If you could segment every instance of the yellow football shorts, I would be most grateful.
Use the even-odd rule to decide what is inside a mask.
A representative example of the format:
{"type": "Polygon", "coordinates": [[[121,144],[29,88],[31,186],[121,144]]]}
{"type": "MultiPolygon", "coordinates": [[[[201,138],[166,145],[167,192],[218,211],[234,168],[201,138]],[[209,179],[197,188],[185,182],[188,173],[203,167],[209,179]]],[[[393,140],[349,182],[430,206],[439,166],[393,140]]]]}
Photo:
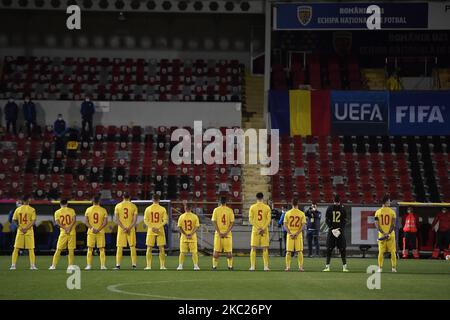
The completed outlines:
{"type": "Polygon", "coordinates": [[[303,239],[301,234],[298,235],[296,239],[292,239],[288,233],[287,237],[286,246],[286,251],[291,252],[296,252],[303,251],[303,239]]]}
{"type": "Polygon", "coordinates": [[[197,241],[191,242],[181,241],[180,239],[180,253],[186,253],[190,252],[193,253],[197,253],[197,241]]]}
{"type": "Polygon", "coordinates": [[[254,247],[269,247],[269,232],[266,230],[263,235],[261,235],[257,232],[252,232],[251,237],[251,246],[254,247]]]}
{"type": "Polygon", "coordinates": [[[18,231],[16,235],[16,237],[14,247],[18,249],[34,249],[35,247],[34,235],[25,235],[22,233],[18,231]]]}
{"type": "Polygon", "coordinates": [[[136,245],[136,232],[134,228],[128,233],[126,233],[119,227],[118,229],[116,245],[118,247],[127,247],[127,245],[131,247],[135,247],[136,245]]]}
{"type": "Polygon", "coordinates": [[[87,246],[90,248],[94,248],[96,245],[97,247],[98,248],[104,248],[105,246],[106,241],[105,240],[105,234],[103,233],[98,233],[96,234],[88,234],[87,237],[87,246]]]}
{"type": "Polygon", "coordinates": [[[232,252],[232,236],[230,235],[226,238],[222,238],[216,233],[214,237],[214,251],[219,252],[223,252],[227,253],[232,252]]]}
{"type": "Polygon", "coordinates": [[[379,252],[383,253],[386,252],[391,252],[396,251],[396,241],[395,236],[390,236],[389,239],[380,241],[378,241],[378,244],[379,252]]]}
{"type": "Polygon", "coordinates": [[[76,248],[76,234],[70,235],[67,234],[63,231],[62,231],[59,236],[57,244],[57,249],[59,250],[63,250],[67,249],[72,250],[76,248]]]}
{"type": "Polygon", "coordinates": [[[146,241],[146,245],[150,247],[154,247],[155,245],[155,244],[159,247],[164,246],[166,245],[166,241],[165,234],[163,233],[159,235],[151,235],[147,234],[146,241]]]}

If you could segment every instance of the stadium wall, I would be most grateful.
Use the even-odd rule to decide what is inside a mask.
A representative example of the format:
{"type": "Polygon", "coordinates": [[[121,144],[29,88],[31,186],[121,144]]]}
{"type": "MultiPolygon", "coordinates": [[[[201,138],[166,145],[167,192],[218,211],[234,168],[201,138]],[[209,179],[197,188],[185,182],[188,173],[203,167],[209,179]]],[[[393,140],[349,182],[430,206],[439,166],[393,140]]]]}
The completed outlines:
{"type": "MultiPolygon", "coordinates": [[[[125,125],[154,126],[152,127],[164,126],[193,126],[195,120],[203,121],[203,127],[226,127],[241,126],[241,103],[207,102],[124,102],[120,101],[104,102],[100,102],[96,101],[96,113],[94,117],[94,125],[114,125],[118,126],[125,125]]],[[[62,114],[68,126],[81,126],[81,117],[80,113],[81,101],[67,101],[35,100],[37,111],[37,124],[42,125],[52,124],[56,120],[58,113],[62,114]]],[[[7,100],[0,100],[1,109],[6,104],[7,100]]],[[[3,115],[0,115],[0,125],[4,122],[3,115]]],[[[23,119],[19,119],[19,126],[23,123],[23,119]]],[[[22,118],[22,111],[20,115],[22,118]]]]}

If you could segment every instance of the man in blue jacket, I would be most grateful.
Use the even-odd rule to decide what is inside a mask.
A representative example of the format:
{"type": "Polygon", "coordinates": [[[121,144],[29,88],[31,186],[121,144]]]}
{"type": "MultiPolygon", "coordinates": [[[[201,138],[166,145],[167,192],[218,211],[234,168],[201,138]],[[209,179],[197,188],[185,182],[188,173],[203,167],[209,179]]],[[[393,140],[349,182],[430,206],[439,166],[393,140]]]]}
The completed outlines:
{"type": "Polygon", "coordinates": [[[82,102],[81,107],[81,111],[80,111],[82,118],[82,133],[85,134],[86,132],[86,123],[88,126],[88,132],[90,137],[94,136],[93,135],[93,117],[95,113],[95,108],[93,102],[91,101],[89,96],[86,96],[84,101],[82,102]]]}
{"type": "Polygon", "coordinates": [[[29,96],[25,96],[23,107],[23,110],[24,118],[26,122],[28,136],[31,137],[32,129],[34,129],[36,125],[36,107],[34,103],[31,100],[29,96]]]}
{"type": "Polygon", "coordinates": [[[63,118],[62,114],[58,114],[57,120],[54,123],[53,129],[54,131],[54,135],[58,138],[62,137],[66,132],[66,123],[64,119],[63,118]]]}
{"type": "Polygon", "coordinates": [[[12,132],[15,136],[17,133],[16,125],[18,116],[18,107],[16,103],[15,102],[13,97],[10,97],[8,101],[5,106],[4,111],[6,123],[6,128],[7,132],[11,132],[9,127],[12,127],[12,132]]]}

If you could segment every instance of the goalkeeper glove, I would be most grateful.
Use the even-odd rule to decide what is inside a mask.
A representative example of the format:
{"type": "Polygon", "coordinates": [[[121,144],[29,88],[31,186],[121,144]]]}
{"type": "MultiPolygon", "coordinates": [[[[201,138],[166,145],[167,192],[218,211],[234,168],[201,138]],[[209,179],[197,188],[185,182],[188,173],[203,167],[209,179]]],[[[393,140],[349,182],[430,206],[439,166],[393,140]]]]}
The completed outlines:
{"type": "Polygon", "coordinates": [[[334,229],[333,228],[332,233],[337,239],[339,237],[341,233],[339,229],[337,228],[338,229],[334,229]]]}

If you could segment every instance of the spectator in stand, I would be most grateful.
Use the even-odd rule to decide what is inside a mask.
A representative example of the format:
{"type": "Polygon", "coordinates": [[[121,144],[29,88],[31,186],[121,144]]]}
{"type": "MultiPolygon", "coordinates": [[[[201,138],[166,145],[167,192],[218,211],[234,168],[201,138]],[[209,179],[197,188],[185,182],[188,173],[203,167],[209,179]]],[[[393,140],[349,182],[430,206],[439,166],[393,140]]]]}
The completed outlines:
{"type": "Polygon", "coordinates": [[[309,257],[313,257],[313,241],[314,243],[316,256],[319,256],[320,254],[319,238],[320,228],[321,212],[317,208],[317,204],[313,201],[306,213],[307,221],[307,236],[309,253],[309,257]]]}
{"type": "Polygon", "coordinates": [[[386,81],[386,86],[388,90],[393,91],[397,91],[402,89],[401,83],[397,73],[395,70],[388,78],[386,81]]]}
{"type": "Polygon", "coordinates": [[[54,121],[53,132],[55,136],[55,137],[59,138],[63,137],[66,132],[66,123],[64,119],[63,118],[62,114],[58,114],[58,116],[55,122],[54,121]]]}
{"type": "Polygon", "coordinates": [[[81,109],[82,123],[82,135],[86,134],[86,125],[88,126],[88,130],[87,130],[89,137],[93,137],[93,117],[95,113],[95,108],[93,103],[88,95],[86,95],[84,100],[81,105],[81,109]]]}
{"type": "Polygon", "coordinates": [[[31,137],[32,131],[35,128],[36,124],[36,108],[35,104],[31,100],[29,96],[27,95],[24,100],[23,107],[22,106],[23,110],[24,117],[26,124],[28,136],[31,137]]]}
{"type": "Polygon", "coordinates": [[[403,245],[403,258],[406,259],[409,257],[409,250],[413,250],[413,257],[417,259],[419,256],[417,248],[417,235],[419,223],[417,215],[413,211],[413,207],[408,207],[406,216],[405,217],[403,230],[404,234],[403,245]]]}
{"type": "Polygon", "coordinates": [[[13,97],[10,97],[4,108],[4,113],[6,124],[6,128],[7,132],[11,132],[9,127],[12,127],[12,133],[17,136],[17,128],[18,108],[17,104],[15,102],[13,97]]]}
{"type": "Polygon", "coordinates": [[[450,235],[450,214],[445,206],[439,214],[434,219],[432,224],[432,228],[435,228],[437,224],[437,248],[433,250],[432,258],[439,258],[441,252],[444,252],[444,256],[449,253],[450,235]]]}

